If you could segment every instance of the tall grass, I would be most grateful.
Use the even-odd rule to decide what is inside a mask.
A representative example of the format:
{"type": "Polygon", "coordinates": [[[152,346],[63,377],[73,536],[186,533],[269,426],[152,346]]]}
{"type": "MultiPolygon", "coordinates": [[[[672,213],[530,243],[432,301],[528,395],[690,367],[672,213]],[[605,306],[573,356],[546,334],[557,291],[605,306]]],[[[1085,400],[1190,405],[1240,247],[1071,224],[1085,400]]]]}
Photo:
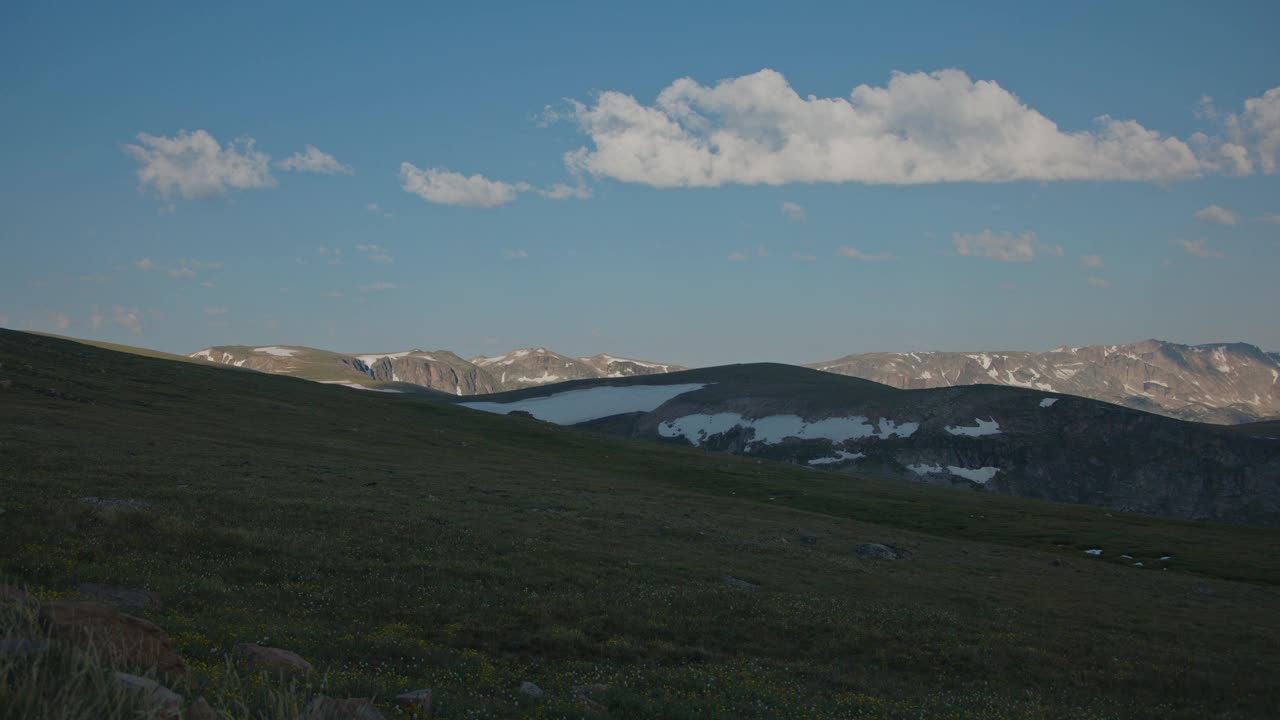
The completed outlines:
{"type": "Polygon", "coordinates": [[[33,601],[0,603],[0,720],[148,720],[169,717],[142,693],[119,682],[115,673],[126,671],[153,680],[183,696],[184,707],[202,696],[223,720],[273,720],[299,717],[309,698],[323,690],[323,677],[311,683],[296,679],[273,678],[264,673],[242,673],[228,658],[213,672],[198,675],[166,676],[151,668],[132,667],[110,644],[74,643],[53,638],[38,620],[38,604],[33,601]]]}

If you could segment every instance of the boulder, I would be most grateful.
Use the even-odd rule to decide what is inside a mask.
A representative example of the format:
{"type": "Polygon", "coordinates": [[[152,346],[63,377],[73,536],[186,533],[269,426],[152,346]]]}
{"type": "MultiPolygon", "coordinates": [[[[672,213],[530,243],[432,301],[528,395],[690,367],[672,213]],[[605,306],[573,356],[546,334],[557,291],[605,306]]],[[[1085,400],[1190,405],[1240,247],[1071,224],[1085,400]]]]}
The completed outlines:
{"type": "Polygon", "coordinates": [[[185,662],[173,649],[167,635],[154,623],[122,613],[114,608],[94,602],[49,602],[40,607],[38,617],[52,639],[63,640],[84,648],[90,648],[108,655],[115,662],[135,667],[153,667],[164,673],[185,673],[185,662]]]}
{"type": "Polygon", "coordinates": [[[182,720],[181,706],[182,702],[182,697],[149,678],[120,672],[116,672],[112,674],[116,683],[125,688],[131,693],[141,696],[148,711],[148,717],[158,720],[182,720]]]}
{"type": "Polygon", "coordinates": [[[204,697],[200,697],[186,709],[185,720],[222,720],[222,718],[209,704],[204,697]]]}
{"type": "Polygon", "coordinates": [[[385,720],[384,716],[374,707],[372,698],[355,698],[339,699],[324,697],[316,697],[310,701],[304,709],[298,720],[385,720]]]}
{"type": "Polygon", "coordinates": [[[528,681],[523,681],[519,688],[519,693],[525,696],[535,698],[541,698],[545,693],[540,687],[533,683],[528,681]]]}
{"type": "Polygon", "coordinates": [[[77,592],[91,597],[98,602],[119,607],[124,609],[139,610],[159,610],[162,606],[161,599],[157,593],[139,589],[132,589],[102,584],[84,583],[76,587],[77,592]]]}
{"type": "Polygon", "coordinates": [[[858,546],[853,553],[860,558],[869,559],[896,560],[899,556],[897,551],[892,547],[877,543],[869,543],[858,546]]]}
{"type": "Polygon", "coordinates": [[[757,590],[760,586],[754,583],[731,576],[726,575],[723,580],[729,585],[743,589],[750,590],[757,590]]]}
{"type": "Polygon", "coordinates": [[[240,643],[233,647],[233,655],[243,664],[254,669],[271,673],[295,674],[312,672],[314,668],[312,664],[293,652],[279,648],[263,646],[252,643],[240,643]]]}
{"type": "Polygon", "coordinates": [[[432,689],[422,689],[401,694],[396,697],[396,704],[409,713],[411,717],[426,718],[431,718],[433,698],[432,689]]]}

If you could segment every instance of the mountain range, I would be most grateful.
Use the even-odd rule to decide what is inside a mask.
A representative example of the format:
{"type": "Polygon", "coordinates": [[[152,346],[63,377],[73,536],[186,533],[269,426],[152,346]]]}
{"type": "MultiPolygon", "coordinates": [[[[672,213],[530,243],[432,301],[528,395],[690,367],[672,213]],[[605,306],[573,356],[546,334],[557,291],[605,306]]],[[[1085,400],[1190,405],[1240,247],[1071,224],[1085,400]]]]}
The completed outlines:
{"type": "MultiPolygon", "coordinates": [[[[867,353],[806,365],[817,370],[866,379],[901,389],[923,389],[971,385],[1004,385],[1086,397],[1185,420],[1223,424],[1235,424],[1280,417],[1280,353],[1269,353],[1246,343],[1187,345],[1155,340],[1127,344],[1060,348],[1047,352],[1020,351],[867,353]]],[[[458,396],[496,393],[574,380],[641,376],[686,370],[681,366],[602,354],[576,358],[541,348],[521,348],[499,356],[464,359],[447,350],[344,354],[304,347],[274,346],[215,346],[189,354],[191,358],[363,389],[406,392],[436,391],[458,396]]]]}
{"type": "Polygon", "coordinates": [[[684,371],[663,376],[579,381],[473,398],[450,398],[464,407],[503,415],[514,414],[562,425],[875,478],[919,482],[1177,518],[1271,525],[1280,525],[1280,443],[1270,423],[1232,427],[1186,422],[1090,399],[1040,390],[982,384],[913,390],[781,364],[748,364],[684,371]]]}

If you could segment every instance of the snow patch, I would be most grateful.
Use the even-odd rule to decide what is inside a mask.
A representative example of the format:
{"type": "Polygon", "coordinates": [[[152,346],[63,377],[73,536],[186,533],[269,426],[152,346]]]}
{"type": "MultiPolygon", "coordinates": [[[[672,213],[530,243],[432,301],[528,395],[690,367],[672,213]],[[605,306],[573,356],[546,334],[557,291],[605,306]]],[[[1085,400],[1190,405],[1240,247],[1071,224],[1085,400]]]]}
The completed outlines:
{"type": "Polygon", "coordinates": [[[257,353],[263,353],[275,356],[287,357],[291,357],[295,355],[297,351],[294,349],[286,348],[275,346],[267,346],[252,349],[257,353]]]}
{"type": "Polygon", "coordinates": [[[985,484],[991,480],[1000,470],[1000,468],[988,466],[972,469],[955,466],[947,466],[947,470],[952,474],[969,480],[976,483],[985,484]]]}
{"type": "Polygon", "coordinates": [[[1039,402],[1039,407],[1043,408],[1047,408],[1053,406],[1057,402],[1059,398],[1044,398],[1039,402]]]}
{"type": "Polygon", "coordinates": [[[983,420],[979,418],[975,418],[976,426],[946,426],[946,431],[952,435],[981,436],[1000,434],[1000,427],[998,422],[993,419],[987,420],[983,420]]]}
{"type": "Polygon", "coordinates": [[[538,419],[563,425],[570,425],[619,414],[635,412],[650,412],[675,397],[706,387],[703,383],[668,385],[602,386],[561,392],[546,396],[529,398],[506,403],[490,402],[459,403],[463,407],[492,413],[507,414],[516,410],[526,411],[538,419]]]}
{"type": "Polygon", "coordinates": [[[944,470],[941,465],[913,464],[911,465],[907,465],[907,468],[917,475],[923,475],[933,473],[940,473],[944,470]]]}
{"type": "MultiPolygon", "coordinates": [[[[357,355],[356,358],[371,367],[376,362],[383,358],[398,359],[408,356],[414,351],[403,351],[394,353],[357,355]]],[[[427,359],[433,359],[428,356],[427,359]]]]}
{"type": "Polygon", "coordinates": [[[1095,556],[1100,556],[1104,553],[1102,549],[1088,549],[1084,551],[1086,555],[1095,556]]]}
{"type": "Polygon", "coordinates": [[[188,357],[193,358],[201,358],[212,361],[212,358],[210,357],[211,349],[204,349],[190,354],[189,353],[188,357]]]}
{"type": "Polygon", "coordinates": [[[828,457],[813,459],[808,462],[809,465],[819,465],[836,463],[860,459],[867,456],[863,453],[859,452],[855,453],[851,453],[838,449],[836,457],[828,457]]]}
{"type": "Polygon", "coordinates": [[[552,383],[562,380],[560,376],[544,372],[542,376],[532,378],[523,376],[516,378],[516,382],[522,382],[536,384],[543,384],[552,383]]]}
{"type": "Polygon", "coordinates": [[[863,416],[835,417],[808,422],[795,415],[778,415],[759,418],[747,418],[737,413],[717,413],[713,414],[691,415],[660,423],[658,429],[659,435],[666,438],[684,437],[695,445],[701,446],[707,438],[739,427],[753,429],[752,443],[775,444],[789,438],[808,439],[826,439],[836,443],[873,437],[884,439],[892,437],[908,438],[920,427],[918,422],[905,422],[899,425],[895,420],[881,418],[875,427],[863,416]]]}

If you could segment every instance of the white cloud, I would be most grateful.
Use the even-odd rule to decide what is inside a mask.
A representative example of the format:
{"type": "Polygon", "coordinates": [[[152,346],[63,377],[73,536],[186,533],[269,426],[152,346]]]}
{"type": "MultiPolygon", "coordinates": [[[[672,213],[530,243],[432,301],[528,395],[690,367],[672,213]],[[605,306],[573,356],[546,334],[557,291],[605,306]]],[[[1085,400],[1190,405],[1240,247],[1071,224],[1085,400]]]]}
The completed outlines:
{"type": "Polygon", "coordinates": [[[95,306],[91,309],[90,318],[90,325],[93,330],[98,330],[104,325],[105,317],[99,309],[95,306]]]}
{"type": "Polygon", "coordinates": [[[1201,238],[1197,240],[1178,240],[1175,244],[1181,247],[1189,254],[1200,257],[1218,259],[1224,257],[1222,253],[1208,247],[1207,242],[1207,238],[1201,238]]]}
{"type": "Polygon", "coordinates": [[[589,199],[592,195],[592,190],[580,180],[574,185],[570,185],[562,183],[558,183],[554,184],[548,188],[536,191],[543,196],[552,199],[589,199]]]}
{"type": "Polygon", "coordinates": [[[1267,213],[1258,219],[1262,222],[1270,224],[1276,224],[1280,225],[1280,213],[1267,213]]]}
{"type": "Polygon", "coordinates": [[[162,271],[174,278],[188,278],[196,276],[199,272],[222,269],[223,265],[222,261],[206,261],[186,259],[180,259],[169,265],[160,264],[147,257],[134,262],[135,267],[144,271],[162,271]]]}
{"type": "Polygon", "coordinates": [[[205,306],[203,310],[205,314],[213,316],[226,314],[229,310],[225,307],[211,307],[205,306]]]}
{"type": "Polygon", "coordinates": [[[138,176],[141,186],[150,186],[162,197],[180,196],[186,200],[225,193],[228,189],[243,189],[273,187],[277,184],[269,169],[269,156],[254,149],[254,141],[246,137],[223,146],[204,129],[193,132],[179,131],[175,137],[156,136],[145,133],[137,134],[139,145],[125,145],[124,149],[139,163],[138,176]]]}
{"type": "Polygon", "coordinates": [[[333,156],[318,150],[315,146],[307,144],[303,152],[296,152],[288,158],[277,163],[278,167],[285,170],[326,174],[350,174],[354,172],[351,166],[339,162],[333,156]]]}
{"type": "Polygon", "coordinates": [[[881,253],[871,254],[865,253],[853,247],[847,246],[841,246],[836,252],[837,255],[852,259],[864,261],[878,261],[895,259],[893,255],[888,253],[881,253]]]}
{"type": "Polygon", "coordinates": [[[329,291],[321,294],[323,297],[334,298],[341,298],[345,296],[342,292],[334,291],[329,291]]]}
{"type": "Polygon", "coordinates": [[[1080,263],[1083,268],[1100,268],[1104,267],[1104,263],[1102,259],[1099,255],[1082,255],[1080,258],[1080,263]]]}
{"type": "Polygon", "coordinates": [[[216,283],[205,281],[199,284],[203,287],[212,289],[216,287],[216,283]]]}
{"type": "Polygon", "coordinates": [[[528,253],[522,249],[516,249],[514,250],[508,250],[504,252],[504,260],[519,260],[528,258],[528,253]]]}
{"type": "Polygon", "coordinates": [[[401,164],[400,177],[403,189],[432,203],[467,207],[492,208],[512,202],[519,193],[532,189],[527,183],[512,184],[490,180],[478,174],[469,176],[437,168],[421,169],[405,161],[401,164]]]}
{"type": "Polygon", "coordinates": [[[732,262],[742,262],[748,260],[749,256],[741,252],[735,252],[728,255],[727,259],[732,262]]]}
{"type": "Polygon", "coordinates": [[[66,330],[70,327],[71,321],[69,316],[64,312],[50,312],[50,322],[55,331],[61,332],[66,330]]]}
{"type": "Polygon", "coordinates": [[[812,261],[816,260],[816,256],[811,254],[795,252],[792,257],[797,260],[806,261],[812,261]]]}
{"type": "Polygon", "coordinates": [[[7,327],[9,323],[9,317],[4,314],[0,314],[0,327],[7,327]]]}
{"type": "Polygon", "coordinates": [[[781,184],[795,182],[855,182],[873,184],[1079,180],[1091,179],[1163,181],[1199,175],[1202,167],[1188,143],[1147,129],[1134,121],[1100,117],[1093,130],[1066,132],[993,81],[974,81],[958,69],[929,73],[894,73],[886,87],[857,86],[848,97],[801,97],[780,73],[768,69],[706,87],[689,78],[677,80],[661,92],[653,106],[618,91],[602,92],[592,104],[573,103],[569,116],[590,139],[591,144],[564,155],[568,170],[659,187],[705,187],[729,184],[781,184]]]}
{"type": "Polygon", "coordinates": [[[1101,277],[1091,276],[1086,279],[1088,283],[1093,286],[1103,288],[1107,288],[1111,287],[1111,283],[1101,277]]]}
{"type": "Polygon", "coordinates": [[[1236,225],[1240,219],[1236,213],[1216,205],[1210,205],[1194,213],[1194,217],[1199,220],[1206,222],[1211,222],[1226,225],[1236,225]]]}
{"type": "Polygon", "coordinates": [[[1007,262],[1031,262],[1039,254],[1062,256],[1064,252],[1060,246],[1040,243],[1035,232],[1028,232],[1016,235],[1009,233],[998,233],[985,228],[982,232],[973,234],[953,233],[953,244],[958,255],[965,256],[986,257],[1007,262]]]}
{"type": "Polygon", "coordinates": [[[383,282],[376,282],[371,284],[360,286],[359,290],[366,293],[371,292],[378,292],[395,289],[399,286],[393,283],[383,282]]]}
{"type": "Polygon", "coordinates": [[[111,309],[111,322],[125,329],[134,334],[139,334],[143,331],[137,308],[132,308],[116,305],[111,309]]]}
{"type": "Polygon", "coordinates": [[[797,221],[801,221],[805,220],[807,215],[805,209],[798,204],[790,201],[784,201],[781,206],[782,211],[792,220],[797,221]]]}

